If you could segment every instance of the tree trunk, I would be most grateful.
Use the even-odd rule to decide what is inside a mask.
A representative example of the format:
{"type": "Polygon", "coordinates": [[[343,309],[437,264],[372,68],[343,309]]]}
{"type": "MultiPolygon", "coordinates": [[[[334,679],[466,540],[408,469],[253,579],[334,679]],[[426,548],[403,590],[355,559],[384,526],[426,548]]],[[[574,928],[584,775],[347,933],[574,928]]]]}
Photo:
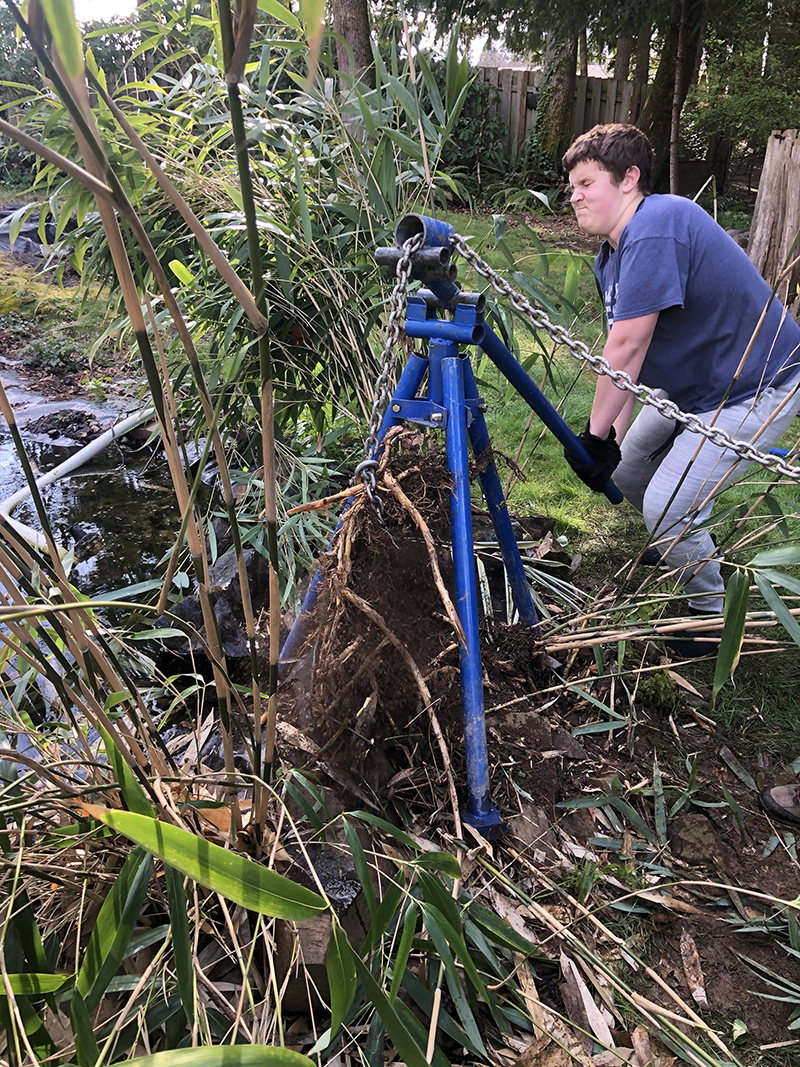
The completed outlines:
{"type": "Polygon", "coordinates": [[[572,108],[575,90],[577,47],[577,36],[556,43],[552,51],[550,64],[544,73],[539,89],[535,131],[541,162],[559,169],[562,155],[569,146],[572,108]]]}
{"type": "MultiPolygon", "coordinates": [[[[657,71],[646,102],[637,124],[648,137],[655,153],[652,180],[655,185],[668,158],[673,108],[675,101],[675,79],[682,7],[680,0],[675,0],[657,71]]],[[[685,42],[681,75],[681,108],[690,84],[698,48],[706,26],[706,13],[705,0],[686,0],[686,19],[685,42]]]]}
{"type": "Polygon", "coordinates": [[[800,255],[800,145],[800,135],[797,130],[773,133],[768,143],[751,227],[748,252],[753,263],[771,285],[777,285],[777,294],[786,304],[791,314],[800,322],[800,297],[797,292],[800,281],[800,263],[796,263],[784,278],[780,278],[786,267],[800,255]]]}
{"type": "Polygon", "coordinates": [[[617,46],[614,70],[614,78],[620,80],[628,80],[629,76],[632,45],[633,40],[631,36],[620,36],[617,40],[617,46]]]}
{"type": "Polygon", "coordinates": [[[679,155],[680,115],[686,93],[683,89],[683,83],[682,72],[686,47],[686,32],[687,0],[681,0],[681,15],[676,57],[670,135],[670,194],[679,195],[679,173],[678,169],[679,155]]]}
{"type": "Polygon", "coordinates": [[[336,42],[338,66],[340,72],[371,88],[375,88],[375,77],[371,44],[369,17],[368,0],[332,0],[331,5],[334,31],[341,39],[336,42]]]}
{"type": "Polygon", "coordinates": [[[652,23],[646,23],[640,27],[637,37],[636,56],[630,121],[636,123],[642,108],[642,94],[649,81],[650,49],[652,34],[652,23]]]}
{"type": "Polygon", "coordinates": [[[579,74],[583,77],[588,77],[588,51],[587,32],[585,29],[580,31],[578,38],[579,66],[579,74]]]}

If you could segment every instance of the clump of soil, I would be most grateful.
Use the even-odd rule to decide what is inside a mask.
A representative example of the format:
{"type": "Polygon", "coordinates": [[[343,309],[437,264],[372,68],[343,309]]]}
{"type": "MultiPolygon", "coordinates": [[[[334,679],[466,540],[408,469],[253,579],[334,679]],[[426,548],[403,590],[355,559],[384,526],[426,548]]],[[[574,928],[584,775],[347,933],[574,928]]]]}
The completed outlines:
{"type": "Polygon", "coordinates": [[[95,416],[88,412],[77,409],[67,409],[45,415],[24,424],[23,429],[30,434],[46,435],[52,438],[68,438],[77,442],[89,442],[103,433],[103,428],[95,416]]]}

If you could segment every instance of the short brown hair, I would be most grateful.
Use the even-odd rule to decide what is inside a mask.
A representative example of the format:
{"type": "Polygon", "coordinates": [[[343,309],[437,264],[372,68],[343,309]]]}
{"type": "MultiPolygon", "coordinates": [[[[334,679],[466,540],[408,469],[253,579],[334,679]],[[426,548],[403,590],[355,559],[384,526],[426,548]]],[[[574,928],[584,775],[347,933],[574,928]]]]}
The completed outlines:
{"type": "Polygon", "coordinates": [[[638,185],[639,190],[646,195],[650,193],[651,171],[653,153],[648,140],[644,133],[633,125],[618,123],[597,125],[587,132],[579,136],[561,159],[564,170],[568,173],[578,164],[585,161],[595,161],[608,171],[617,185],[621,183],[631,165],[638,167],[640,174],[638,185]]]}

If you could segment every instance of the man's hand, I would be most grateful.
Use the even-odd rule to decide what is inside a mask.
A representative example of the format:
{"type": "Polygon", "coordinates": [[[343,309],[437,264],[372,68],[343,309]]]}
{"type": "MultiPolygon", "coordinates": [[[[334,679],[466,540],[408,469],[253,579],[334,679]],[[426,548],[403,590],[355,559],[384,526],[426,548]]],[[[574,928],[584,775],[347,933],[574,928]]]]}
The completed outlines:
{"type": "Polygon", "coordinates": [[[593,461],[592,465],[579,462],[566,448],[564,453],[568,463],[583,482],[593,491],[603,492],[606,484],[621,460],[621,450],[616,441],[615,428],[611,427],[607,439],[600,438],[590,432],[590,425],[588,421],[585,429],[577,438],[583,443],[593,461]]]}

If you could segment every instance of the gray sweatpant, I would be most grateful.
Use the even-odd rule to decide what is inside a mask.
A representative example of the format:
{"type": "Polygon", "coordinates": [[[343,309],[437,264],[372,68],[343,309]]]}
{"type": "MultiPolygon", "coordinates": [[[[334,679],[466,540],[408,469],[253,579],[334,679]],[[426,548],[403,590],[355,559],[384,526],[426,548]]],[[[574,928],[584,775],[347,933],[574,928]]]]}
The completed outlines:
{"type": "MultiPolygon", "coordinates": [[[[749,466],[731,450],[718,447],[696,433],[684,430],[668,445],[677,425],[649,404],[642,409],[621,443],[622,461],[612,477],[625,497],[642,515],[653,540],[688,595],[690,606],[711,612],[722,612],[724,588],[719,559],[713,559],[715,547],[707,531],[699,528],[710,518],[714,497],[749,466]]],[[[778,388],[766,388],[758,397],[723,409],[713,424],[736,440],[749,442],[779,407],[780,411],[753,443],[758,450],[766,453],[783,436],[800,406],[800,379],[796,378],[778,388]]],[[[710,425],[714,411],[698,414],[703,422],[710,425]]]]}

